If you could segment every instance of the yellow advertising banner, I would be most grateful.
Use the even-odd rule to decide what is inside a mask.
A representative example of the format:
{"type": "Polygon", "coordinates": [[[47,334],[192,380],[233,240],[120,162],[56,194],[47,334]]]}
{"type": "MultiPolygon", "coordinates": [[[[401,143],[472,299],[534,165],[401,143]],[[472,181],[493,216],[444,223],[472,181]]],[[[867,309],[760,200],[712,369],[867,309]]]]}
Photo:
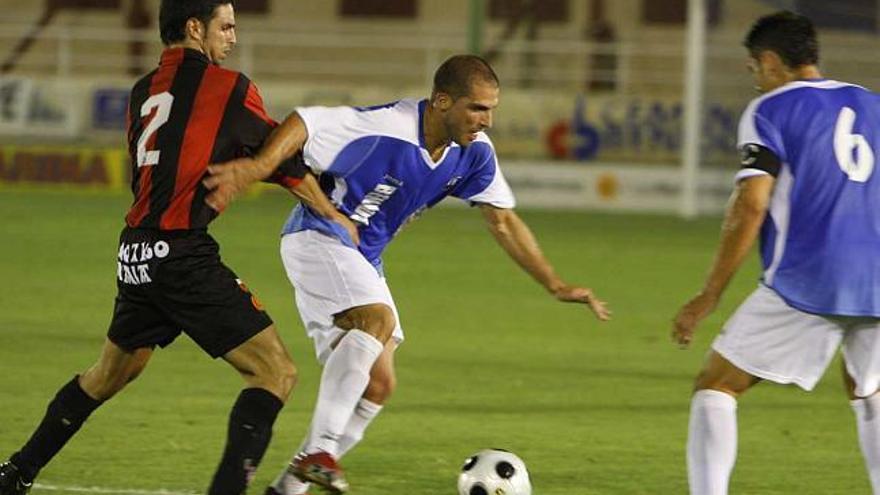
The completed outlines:
{"type": "Polygon", "coordinates": [[[113,147],[63,146],[31,146],[1,145],[0,150],[0,187],[36,186],[80,188],[113,191],[125,191],[129,186],[129,176],[128,155],[125,149],[113,147]]]}

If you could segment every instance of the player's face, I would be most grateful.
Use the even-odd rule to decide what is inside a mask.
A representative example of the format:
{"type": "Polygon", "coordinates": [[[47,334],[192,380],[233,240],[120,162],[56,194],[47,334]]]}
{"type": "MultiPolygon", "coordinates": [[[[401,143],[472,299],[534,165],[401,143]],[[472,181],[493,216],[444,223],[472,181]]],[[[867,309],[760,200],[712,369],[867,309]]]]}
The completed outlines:
{"type": "Polygon", "coordinates": [[[492,82],[479,81],[473,83],[468,95],[457,98],[447,112],[445,122],[447,133],[452,140],[461,146],[467,146],[476,140],[478,133],[491,127],[493,122],[493,112],[499,102],[499,87],[492,82]]]}
{"type": "Polygon", "coordinates": [[[206,55],[213,63],[218,64],[225,60],[236,44],[234,10],[231,4],[224,4],[216,7],[213,17],[204,29],[205,34],[202,40],[202,48],[206,55]]]}

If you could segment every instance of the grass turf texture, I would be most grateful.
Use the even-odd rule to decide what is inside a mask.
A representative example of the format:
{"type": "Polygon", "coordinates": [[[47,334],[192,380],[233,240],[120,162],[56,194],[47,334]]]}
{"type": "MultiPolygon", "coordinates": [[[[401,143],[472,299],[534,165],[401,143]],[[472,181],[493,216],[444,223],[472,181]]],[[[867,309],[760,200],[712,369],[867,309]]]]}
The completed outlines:
{"type": "MultiPolygon", "coordinates": [[[[499,446],[520,454],[531,470],[535,495],[685,494],[684,449],[691,382],[720,323],[754,286],[759,267],[754,256],[735,280],[718,311],[701,328],[692,350],[680,351],[669,342],[670,319],[681,304],[699,287],[718,239],[718,218],[687,222],[668,217],[565,212],[522,211],[552,262],[567,280],[587,284],[613,305],[614,321],[600,325],[583,306],[557,304],[506,258],[485,230],[477,210],[439,209],[407,228],[385,254],[387,271],[408,339],[398,353],[399,390],[359,447],[344,460],[355,495],[452,495],[461,461],[475,450],[499,446]]],[[[5,190],[0,195],[0,275],[0,457],[5,457],[27,439],[55,390],[97,358],[112,310],[117,236],[129,200],[125,196],[5,190]]],[[[157,352],[144,375],[95,413],[64,451],[43,472],[38,482],[55,485],[197,492],[206,488],[223,446],[228,412],[242,381],[223,361],[213,362],[183,335],[169,348],[157,352]]],[[[740,457],[733,476],[732,493],[869,494],[852,419],[835,364],[813,393],[763,383],[740,400],[740,457]]],[[[226,261],[266,304],[300,369],[300,383],[275,426],[275,436],[251,491],[258,494],[286,462],[307,427],[319,377],[310,342],[305,340],[278,255],[278,232],[292,200],[275,194],[236,203],[212,228],[226,261]]]]}

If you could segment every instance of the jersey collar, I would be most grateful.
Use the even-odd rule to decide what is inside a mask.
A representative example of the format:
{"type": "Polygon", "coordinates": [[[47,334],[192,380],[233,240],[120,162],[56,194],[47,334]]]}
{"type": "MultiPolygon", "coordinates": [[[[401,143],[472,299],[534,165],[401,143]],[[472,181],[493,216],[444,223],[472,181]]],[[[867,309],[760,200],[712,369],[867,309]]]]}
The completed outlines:
{"type": "Polygon", "coordinates": [[[418,138],[420,147],[426,150],[426,146],[424,132],[424,115],[427,103],[427,99],[424,99],[418,102],[418,138]]]}
{"type": "Polygon", "coordinates": [[[433,170],[441,165],[453,147],[458,145],[453,142],[449,142],[440,158],[435,163],[426,147],[424,132],[424,115],[427,103],[427,99],[424,99],[418,102],[418,137],[421,154],[424,162],[427,166],[433,170]]]}
{"type": "Polygon", "coordinates": [[[172,48],[168,48],[163,51],[160,58],[160,65],[176,65],[180,63],[185,59],[190,60],[196,60],[208,64],[210,63],[209,59],[200,51],[188,48],[180,47],[176,47],[172,48]]]}

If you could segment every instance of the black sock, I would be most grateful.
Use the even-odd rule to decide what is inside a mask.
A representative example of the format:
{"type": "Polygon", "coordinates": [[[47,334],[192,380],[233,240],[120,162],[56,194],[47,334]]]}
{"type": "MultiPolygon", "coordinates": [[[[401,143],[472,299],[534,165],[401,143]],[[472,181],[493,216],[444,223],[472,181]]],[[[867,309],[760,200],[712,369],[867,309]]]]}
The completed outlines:
{"type": "Polygon", "coordinates": [[[209,490],[209,495],[239,495],[244,493],[271,440],[272,428],[279,411],[283,406],[283,402],[270,392],[259,388],[249,388],[241,392],[230,414],[227,442],[224,453],[209,490]]]}
{"type": "Polygon", "coordinates": [[[59,390],[54,398],[49,404],[45,415],[41,423],[28,441],[21,450],[13,455],[10,460],[19,470],[23,477],[28,481],[32,481],[40,471],[57,453],[79,429],[92,412],[103,403],[88,396],[78,383],[78,375],[59,390]]]}

